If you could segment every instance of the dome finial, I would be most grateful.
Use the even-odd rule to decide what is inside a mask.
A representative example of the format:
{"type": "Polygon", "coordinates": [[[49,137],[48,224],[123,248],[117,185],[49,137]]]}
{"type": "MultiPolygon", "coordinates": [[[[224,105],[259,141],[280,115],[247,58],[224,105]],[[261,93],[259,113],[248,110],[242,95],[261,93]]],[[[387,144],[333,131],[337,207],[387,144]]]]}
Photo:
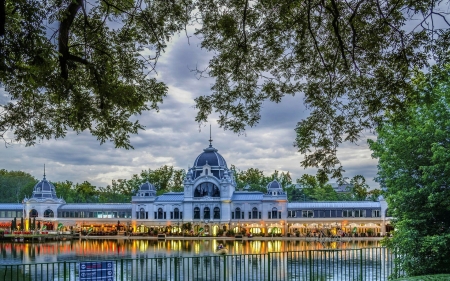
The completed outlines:
{"type": "Polygon", "coordinates": [[[45,163],[44,165],[44,176],[43,174],[44,178],[45,180],[46,178],[45,167],[45,163]]]}
{"type": "Polygon", "coordinates": [[[212,147],[212,140],[213,142],[211,135],[211,123],[210,125],[210,137],[209,141],[210,143],[209,147],[212,147]]]}

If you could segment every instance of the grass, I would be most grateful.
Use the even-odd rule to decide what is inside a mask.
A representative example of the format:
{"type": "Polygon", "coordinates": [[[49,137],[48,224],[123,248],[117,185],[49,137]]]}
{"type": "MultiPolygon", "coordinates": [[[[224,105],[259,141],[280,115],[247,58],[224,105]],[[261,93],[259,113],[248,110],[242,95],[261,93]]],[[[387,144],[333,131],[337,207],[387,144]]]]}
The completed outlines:
{"type": "Polygon", "coordinates": [[[407,277],[393,280],[395,281],[445,281],[450,280],[450,274],[438,274],[436,275],[427,275],[423,276],[407,277]]]}

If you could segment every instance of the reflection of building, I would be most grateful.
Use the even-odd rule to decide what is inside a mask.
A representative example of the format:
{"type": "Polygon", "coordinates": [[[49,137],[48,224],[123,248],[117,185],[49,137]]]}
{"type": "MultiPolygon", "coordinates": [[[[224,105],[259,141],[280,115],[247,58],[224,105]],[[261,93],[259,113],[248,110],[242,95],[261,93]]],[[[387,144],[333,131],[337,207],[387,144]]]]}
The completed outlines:
{"type": "Polygon", "coordinates": [[[288,203],[287,196],[282,187],[277,181],[270,182],[265,193],[259,192],[237,191],[233,171],[228,169],[226,161],[211,144],[195,159],[193,167],[188,170],[184,180],[184,192],[170,192],[157,196],[155,187],[150,183],[143,183],[131,200],[131,204],[67,204],[62,198],[58,198],[54,187],[45,177],[36,185],[30,198],[25,198],[22,204],[0,204],[0,227],[7,228],[13,217],[36,218],[38,225],[45,226],[50,230],[62,225],[65,230],[74,228],[86,231],[113,233],[118,231],[151,232],[167,232],[178,233],[191,230],[183,226],[191,222],[191,229],[196,234],[204,234],[215,235],[232,230],[236,233],[260,235],[285,235],[289,233],[295,235],[335,235],[341,233],[385,233],[386,211],[385,201],[375,202],[318,202],[288,203]]]}

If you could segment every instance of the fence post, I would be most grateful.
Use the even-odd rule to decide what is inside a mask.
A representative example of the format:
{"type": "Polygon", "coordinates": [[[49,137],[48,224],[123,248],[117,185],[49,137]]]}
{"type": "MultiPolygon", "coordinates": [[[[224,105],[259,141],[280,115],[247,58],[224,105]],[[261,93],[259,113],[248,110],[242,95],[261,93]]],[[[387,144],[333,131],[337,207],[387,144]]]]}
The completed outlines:
{"type": "Polygon", "coordinates": [[[363,255],[362,250],[364,249],[360,249],[360,281],[363,281],[363,255]]]}
{"type": "Polygon", "coordinates": [[[177,281],[178,279],[177,280],[178,274],[178,257],[174,257],[174,280],[177,281]]]}
{"type": "Polygon", "coordinates": [[[124,279],[123,274],[124,276],[124,272],[123,259],[121,259],[120,262],[120,266],[121,270],[120,274],[121,278],[121,281],[125,280],[124,279]]]}
{"type": "Polygon", "coordinates": [[[64,281],[66,280],[66,270],[67,272],[66,267],[66,261],[64,261],[63,267],[64,281]]]}
{"type": "Polygon", "coordinates": [[[223,268],[224,279],[222,280],[226,281],[227,279],[227,255],[222,255],[222,256],[224,260],[224,270],[223,268]]]}
{"type": "Polygon", "coordinates": [[[271,279],[271,261],[270,254],[271,254],[270,251],[267,255],[268,259],[267,265],[268,263],[268,279],[266,280],[270,281],[271,279]]]}
{"type": "Polygon", "coordinates": [[[308,259],[309,263],[309,274],[310,278],[308,278],[312,281],[314,277],[312,273],[313,272],[312,269],[312,263],[313,259],[312,258],[312,251],[310,250],[308,251],[309,257],[308,259]]]}

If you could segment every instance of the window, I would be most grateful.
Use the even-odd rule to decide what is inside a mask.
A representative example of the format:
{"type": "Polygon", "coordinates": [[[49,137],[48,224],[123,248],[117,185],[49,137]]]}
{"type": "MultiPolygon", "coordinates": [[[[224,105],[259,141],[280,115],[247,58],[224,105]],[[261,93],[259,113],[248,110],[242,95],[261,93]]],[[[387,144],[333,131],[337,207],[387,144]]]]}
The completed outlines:
{"type": "Polygon", "coordinates": [[[180,212],[178,208],[175,208],[173,214],[173,218],[176,219],[180,219],[180,212]]]}
{"type": "Polygon", "coordinates": [[[372,217],[380,217],[380,210],[372,210],[372,217]]]}
{"type": "Polygon", "coordinates": [[[144,219],[145,217],[145,212],[144,208],[140,208],[139,216],[138,219],[144,219]]]}
{"type": "Polygon", "coordinates": [[[214,184],[209,182],[204,182],[206,183],[202,183],[195,188],[194,191],[194,197],[202,197],[206,196],[213,197],[220,197],[220,191],[218,187],[214,184]]]}
{"type": "Polygon", "coordinates": [[[351,210],[343,210],[342,215],[344,217],[352,217],[353,215],[353,211],[351,210]]]}
{"type": "Polygon", "coordinates": [[[163,212],[162,208],[159,208],[157,212],[157,219],[163,219],[163,212]]]}
{"type": "Polygon", "coordinates": [[[288,217],[290,217],[295,218],[296,216],[296,211],[294,211],[290,210],[289,212],[288,210],[288,217]]]}
{"type": "Polygon", "coordinates": [[[255,206],[253,209],[252,207],[252,217],[250,218],[257,219],[258,217],[258,210],[255,206]]]}
{"type": "MultiPolygon", "coordinates": [[[[272,208],[272,212],[271,217],[272,219],[276,219],[278,216],[278,212],[277,208],[273,207],[275,208],[272,208]]],[[[281,218],[281,215],[280,216],[281,218]]]]}
{"type": "Polygon", "coordinates": [[[220,209],[219,207],[215,207],[214,210],[214,219],[220,219],[220,209]]]}
{"type": "Polygon", "coordinates": [[[241,219],[241,212],[240,208],[236,208],[235,211],[235,219],[241,219]]]}
{"type": "Polygon", "coordinates": [[[209,207],[205,207],[204,210],[204,214],[203,219],[210,219],[210,209],[209,207]]]}
{"type": "Polygon", "coordinates": [[[354,217],[365,217],[365,210],[355,210],[354,213],[354,217]]]}
{"type": "Polygon", "coordinates": [[[195,207],[194,210],[194,219],[200,219],[200,209],[199,207],[195,207]]]}
{"type": "Polygon", "coordinates": [[[314,217],[314,213],[313,210],[303,210],[302,213],[302,217],[310,218],[314,217]]]}
{"type": "Polygon", "coordinates": [[[29,217],[38,217],[38,213],[37,210],[33,209],[32,209],[29,214],[29,217]]]}
{"type": "Polygon", "coordinates": [[[54,212],[52,210],[48,209],[44,212],[44,217],[54,217],[54,212]]]}

